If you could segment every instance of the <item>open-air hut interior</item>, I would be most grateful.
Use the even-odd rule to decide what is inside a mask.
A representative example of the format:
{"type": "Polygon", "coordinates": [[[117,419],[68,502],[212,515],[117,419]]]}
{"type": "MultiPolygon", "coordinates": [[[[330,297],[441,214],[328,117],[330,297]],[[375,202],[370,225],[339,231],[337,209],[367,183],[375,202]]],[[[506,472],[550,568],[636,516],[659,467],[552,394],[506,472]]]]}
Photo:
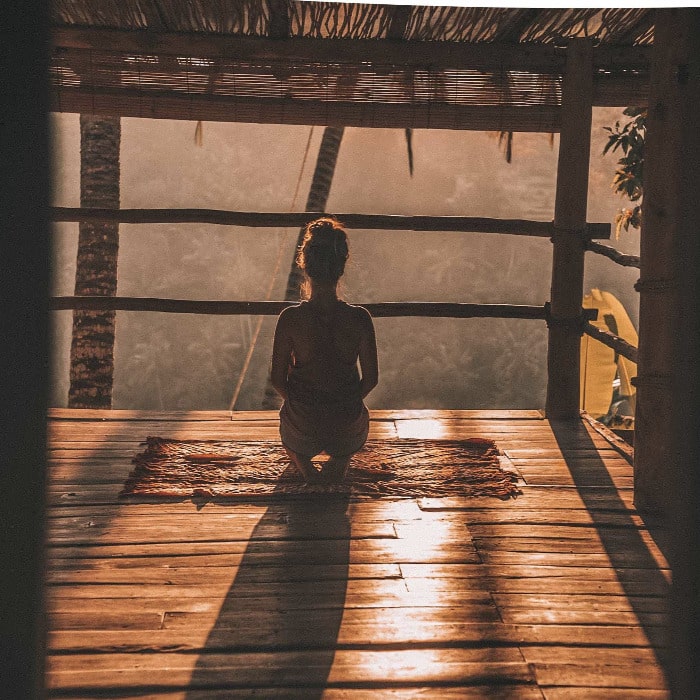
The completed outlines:
{"type": "MultiPolygon", "coordinates": [[[[49,8],[9,6],[6,79],[10,110],[3,124],[3,226],[16,243],[8,255],[7,341],[13,352],[6,371],[11,380],[3,406],[12,407],[3,446],[8,510],[17,538],[8,538],[8,585],[16,593],[10,623],[12,662],[23,697],[42,683],[44,620],[40,590],[44,575],[45,481],[48,472],[50,516],[52,591],[83,590],[73,560],[86,556],[83,584],[110,561],[80,548],[118,545],[71,534],[69,523],[125,517],[117,501],[76,495],[90,480],[72,482],[56,452],[85,449],[85,431],[92,431],[105,464],[129,466],[108,437],[125,429],[135,443],[144,436],[137,422],[113,413],[53,413],[50,420],[52,461],[45,465],[47,318],[50,309],[276,314],[288,302],[251,300],[217,302],[129,299],[86,291],[69,298],[48,299],[49,220],[117,227],[119,222],[206,221],[228,225],[297,226],[321,211],[310,207],[304,215],[186,210],[120,210],[118,200],[84,197],[78,209],[49,209],[47,111],[67,111],[89,116],[345,126],[559,132],[559,159],[553,223],[455,217],[344,215],[349,228],[480,231],[552,238],[551,300],[544,307],[470,304],[375,304],[374,315],[499,316],[538,319],[549,328],[547,402],[536,428],[532,414],[513,417],[500,442],[527,451],[528,430],[556,448],[570,489],[550,490],[547,498],[561,498],[556,520],[502,519],[503,503],[481,508],[477,503],[391,502],[386,509],[355,505],[362,526],[412,513],[393,530],[444,527],[433,543],[434,564],[453,546],[457,564],[526,559],[478,548],[501,527],[573,527],[561,513],[578,508],[628,603],[629,626],[643,642],[614,642],[619,627],[604,628],[598,641],[567,628],[568,640],[542,634],[542,624],[475,636],[458,610],[470,609],[462,592],[449,612],[463,627],[451,641],[417,642],[398,636],[372,647],[372,640],[334,635],[318,648],[273,638],[264,650],[224,640],[225,626],[186,650],[200,661],[172,674],[172,687],[163,671],[171,658],[161,646],[151,680],[135,680],[147,649],[148,625],[129,641],[79,641],[85,629],[52,627],[53,621],[71,616],[70,597],[51,598],[49,688],[55,694],[121,693],[119,663],[133,663],[125,673],[132,692],[191,693],[246,693],[256,686],[255,674],[243,672],[274,657],[290,675],[276,679],[277,696],[311,697],[310,692],[375,691],[451,688],[458,692],[498,687],[522,697],[582,697],[594,686],[610,697],[695,697],[700,686],[691,643],[698,635],[697,410],[698,336],[697,290],[698,144],[700,20],[697,10],[603,9],[501,9],[250,0],[233,4],[156,0],[103,3],[54,1],[49,8]],[[639,349],[592,328],[582,308],[584,259],[591,254],[617,255],[594,240],[609,237],[609,229],[586,222],[586,204],[592,106],[627,106],[646,102],[649,107],[645,170],[645,209],[641,235],[639,349]],[[579,351],[582,333],[590,333],[638,363],[634,466],[623,474],[615,459],[630,451],[580,417],[579,351]],[[663,592],[663,567],[642,518],[653,514],[664,522],[673,582],[668,597],[663,592]],[[362,677],[357,656],[382,656],[387,664],[420,671],[362,677]],[[586,482],[580,449],[592,450],[605,479],[586,482]],[[630,566],[611,532],[617,527],[645,563],[630,566]],[[296,676],[275,656],[299,652],[296,663],[325,671],[296,676]],[[104,668],[105,682],[80,686],[81,663],[104,668]],[[605,681],[605,669],[620,669],[634,660],[646,671],[605,681]],[[654,593],[621,569],[651,575],[654,593]],[[401,660],[400,653],[423,657],[428,650],[434,662],[401,660]],[[466,555],[455,527],[476,547],[466,555]],[[544,646],[565,648],[566,656],[544,653],[544,646]],[[653,603],[670,599],[670,616],[653,603]],[[489,652],[466,660],[468,648],[489,652]],[[334,654],[346,665],[334,671],[334,654]]],[[[440,416],[458,439],[477,429],[499,433],[504,416],[440,416]]],[[[172,417],[147,417],[158,428],[209,434],[222,418],[199,418],[168,429],[172,417]]],[[[376,436],[409,436],[410,415],[386,414],[376,436]]],[[[502,623],[516,621],[503,587],[492,594],[502,623]]],[[[528,492],[527,462],[516,461],[535,518],[537,489],[528,492]]],[[[271,417],[262,413],[251,429],[268,436],[271,417]]],[[[278,505],[267,510],[267,523],[290,516],[278,505]]],[[[355,539],[344,530],[336,539],[367,544],[377,533],[355,539]]],[[[342,616],[345,597],[326,603],[342,616]]],[[[143,615],[157,612],[144,602],[143,615]]],[[[357,563],[345,552],[346,567],[357,563]]]]}

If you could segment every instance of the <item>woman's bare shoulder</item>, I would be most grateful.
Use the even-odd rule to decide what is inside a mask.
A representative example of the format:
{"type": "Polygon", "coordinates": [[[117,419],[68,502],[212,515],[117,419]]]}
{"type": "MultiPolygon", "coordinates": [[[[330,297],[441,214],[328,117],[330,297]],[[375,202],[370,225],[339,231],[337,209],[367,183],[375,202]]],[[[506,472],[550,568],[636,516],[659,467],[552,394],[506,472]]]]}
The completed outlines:
{"type": "Polygon", "coordinates": [[[346,302],[346,311],[348,315],[354,322],[363,327],[365,327],[372,324],[372,318],[368,310],[362,306],[347,304],[346,302]]]}
{"type": "Polygon", "coordinates": [[[297,322],[303,312],[302,304],[296,304],[286,308],[279,314],[277,323],[279,327],[286,327],[297,322]]]}
{"type": "Polygon", "coordinates": [[[371,317],[369,311],[364,307],[360,305],[357,305],[346,303],[346,307],[349,309],[359,317],[371,317]]]}

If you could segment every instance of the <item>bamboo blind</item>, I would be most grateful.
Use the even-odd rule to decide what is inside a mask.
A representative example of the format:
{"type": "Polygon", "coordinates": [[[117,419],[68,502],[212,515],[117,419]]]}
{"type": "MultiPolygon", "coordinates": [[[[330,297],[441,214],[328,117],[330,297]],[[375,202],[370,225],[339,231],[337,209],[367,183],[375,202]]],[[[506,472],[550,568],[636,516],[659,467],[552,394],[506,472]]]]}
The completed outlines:
{"type": "Polygon", "coordinates": [[[222,0],[54,0],[52,10],[55,28],[130,34],[128,42],[104,47],[96,40],[89,46],[56,43],[51,59],[52,110],[122,115],[232,121],[325,124],[342,123],[361,126],[540,131],[558,131],[565,43],[573,36],[592,37],[609,51],[595,66],[595,105],[628,105],[644,99],[648,77],[647,54],[617,56],[612,49],[650,42],[653,13],[644,9],[548,9],[430,7],[280,0],[243,0],[233,3],[222,0]],[[201,37],[267,42],[267,54],[250,59],[231,42],[218,54],[201,50],[201,37]],[[317,46],[302,56],[279,55],[280,38],[337,47],[357,44],[347,60],[340,48],[331,57],[317,46]],[[433,52],[447,46],[459,47],[445,64],[432,60],[433,52]],[[461,56],[473,46],[494,47],[481,58],[473,52],[454,65],[454,56],[461,56]],[[153,38],[166,35],[177,43],[164,50],[153,38]],[[394,51],[382,61],[382,45],[394,51]],[[529,45],[546,49],[526,55],[529,45]],[[421,47],[419,62],[411,54],[421,47]],[[368,46],[373,49],[368,59],[363,52],[368,46]]]}
{"type": "Polygon", "coordinates": [[[51,71],[55,88],[82,88],[86,90],[120,90],[144,93],[155,91],[186,95],[206,95],[243,98],[269,98],[334,102],[376,102],[410,104],[440,103],[458,105],[490,105],[535,106],[558,105],[560,98],[560,76],[525,70],[494,71],[470,70],[434,70],[429,67],[398,67],[390,65],[357,65],[334,63],[245,62],[222,59],[185,56],[161,56],[150,54],[127,54],[69,49],[55,53],[51,71]]]}

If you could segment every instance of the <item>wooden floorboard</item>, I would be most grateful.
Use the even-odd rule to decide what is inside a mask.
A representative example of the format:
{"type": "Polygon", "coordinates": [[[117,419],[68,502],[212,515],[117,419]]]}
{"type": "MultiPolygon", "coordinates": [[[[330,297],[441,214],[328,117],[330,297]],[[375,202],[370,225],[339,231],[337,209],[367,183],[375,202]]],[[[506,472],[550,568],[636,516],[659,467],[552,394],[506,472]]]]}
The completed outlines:
{"type": "Polygon", "coordinates": [[[283,501],[261,498],[222,503],[122,501],[118,496],[142,442],[150,435],[203,440],[279,440],[276,412],[180,411],[161,412],[51,409],[49,419],[49,510],[47,524],[48,687],[50,696],[146,698],[193,700],[248,697],[347,700],[393,698],[668,699],[663,670],[667,646],[667,607],[670,572],[663,551],[664,532],[649,528],[633,504],[633,474],[624,452],[588,421],[550,425],[539,411],[373,411],[370,437],[453,439],[484,437],[497,441],[505,467],[517,473],[522,494],[508,501],[488,497],[336,499],[305,498],[283,501]]]}

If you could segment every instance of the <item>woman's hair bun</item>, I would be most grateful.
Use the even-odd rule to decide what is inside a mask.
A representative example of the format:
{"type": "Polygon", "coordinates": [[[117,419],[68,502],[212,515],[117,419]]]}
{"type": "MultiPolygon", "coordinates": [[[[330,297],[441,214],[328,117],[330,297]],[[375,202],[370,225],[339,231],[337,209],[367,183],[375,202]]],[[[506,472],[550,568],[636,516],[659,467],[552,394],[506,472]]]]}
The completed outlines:
{"type": "Polygon", "coordinates": [[[334,220],[324,218],[311,222],[308,227],[312,234],[316,235],[325,233],[329,234],[333,232],[337,224],[334,220]]]}
{"type": "Polygon", "coordinates": [[[297,257],[297,262],[309,278],[325,282],[336,282],[342,276],[349,253],[346,233],[342,225],[336,220],[329,217],[324,217],[311,222],[306,226],[302,244],[297,257]]]}

